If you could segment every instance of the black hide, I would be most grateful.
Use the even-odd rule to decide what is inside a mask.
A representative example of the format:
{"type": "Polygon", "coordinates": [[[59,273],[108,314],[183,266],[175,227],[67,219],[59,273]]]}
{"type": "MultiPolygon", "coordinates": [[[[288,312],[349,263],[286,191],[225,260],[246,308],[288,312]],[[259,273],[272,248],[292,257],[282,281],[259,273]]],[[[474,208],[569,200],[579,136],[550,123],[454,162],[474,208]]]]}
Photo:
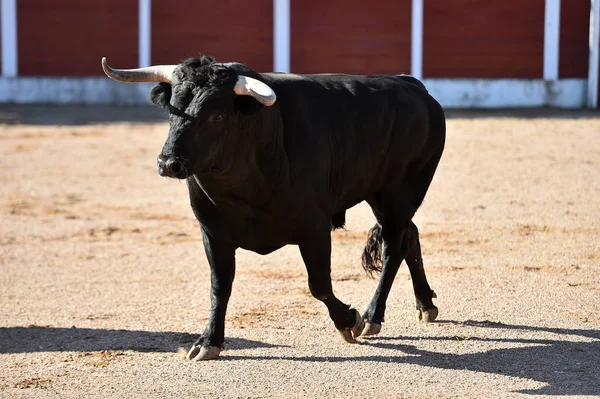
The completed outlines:
{"type": "Polygon", "coordinates": [[[181,176],[186,178],[193,212],[200,223],[206,252],[212,270],[212,309],[208,326],[198,341],[197,346],[219,346],[223,344],[225,313],[235,271],[234,251],[241,247],[264,255],[288,244],[298,245],[307,269],[310,292],[326,305],[336,327],[343,332],[358,324],[353,312],[333,295],[330,277],[331,229],[344,226],[346,209],[366,200],[374,211],[377,223],[370,233],[362,264],[368,271],[383,270],[379,286],[363,317],[368,323],[380,325],[384,318],[385,302],[400,263],[406,258],[413,279],[417,310],[424,311],[435,308],[423,269],[417,228],[411,220],[427,191],[443,151],[445,139],[445,119],[443,110],[420,81],[410,76],[355,76],[338,74],[304,75],[269,73],[260,74],[239,63],[220,64],[209,57],[185,60],[176,70],[171,85],[162,83],[152,90],[151,100],[169,110],[170,132],[161,153],[161,160],[175,162],[181,176]],[[238,74],[260,79],[275,91],[278,100],[271,107],[264,106],[250,96],[237,96],[233,90],[238,74]]]}

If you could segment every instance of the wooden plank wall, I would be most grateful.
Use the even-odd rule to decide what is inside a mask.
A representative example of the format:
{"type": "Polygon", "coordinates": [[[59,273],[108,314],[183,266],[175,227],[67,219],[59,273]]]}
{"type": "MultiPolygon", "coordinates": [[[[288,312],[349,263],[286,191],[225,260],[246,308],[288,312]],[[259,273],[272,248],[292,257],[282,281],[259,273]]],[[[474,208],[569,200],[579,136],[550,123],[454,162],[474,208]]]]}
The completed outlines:
{"type": "MultiPolygon", "coordinates": [[[[0,40],[0,76],[2,76],[2,44],[0,40]]],[[[0,8],[0,33],[1,31],[1,14],[2,16],[1,6],[0,8]]]]}
{"type": "Polygon", "coordinates": [[[297,73],[312,73],[335,72],[362,74],[385,73],[394,74],[410,72],[411,12],[411,0],[382,0],[375,2],[367,2],[359,0],[291,0],[291,71],[297,73]]]}
{"type": "Polygon", "coordinates": [[[545,5],[544,0],[508,0],[491,2],[487,0],[445,0],[443,1],[424,1],[424,10],[423,76],[429,78],[543,78],[544,15],[545,5]]]}
{"type": "Polygon", "coordinates": [[[101,76],[103,73],[100,65],[101,57],[106,56],[112,65],[119,67],[138,67],[138,0],[113,0],[91,1],[67,0],[17,0],[18,67],[20,76],[101,76]]]}
{"type": "Polygon", "coordinates": [[[194,0],[178,0],[176,1],[152,1],[152,51],[151,58],[153,64],[175,64],[188,57],[196,57],[201,54],[212,55],[220,62],[239,61],[258,71],[272,71],[273,65],[273,0],[238,1],[234,0],[221,0],[211,3],[194,0]]]}
{"type": "Polygon", "coordinates": [[[559,59],[559,78],[587,78],[589,66],[589,33],[590,11],[590,0],[563,0],[561,3],[561,17],[560,36],[559,59]]]}

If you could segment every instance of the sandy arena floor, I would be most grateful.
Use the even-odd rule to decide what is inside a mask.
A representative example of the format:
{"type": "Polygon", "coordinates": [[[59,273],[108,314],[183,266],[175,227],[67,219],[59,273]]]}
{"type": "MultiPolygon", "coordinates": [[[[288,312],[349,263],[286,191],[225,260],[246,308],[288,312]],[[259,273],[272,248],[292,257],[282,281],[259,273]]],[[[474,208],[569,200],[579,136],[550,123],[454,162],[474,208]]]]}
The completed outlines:
{"type": "MultiPolygon", "coordinates": [[[[31,107],[0,107],[0,218],[0,398],[186,398],[190,397],[391,398],[512,398],[600,396],[600,114],[543,110],[508,112],[449,112],[447,148],[428,195],[415,220],[420,229],[426,270],[430,283],[438,295],[439,321],[426,326],[415,321],[411,281],[404,265],[395,281],[381,335],[357,345],[343,344],[323,306],[309,295],[304,267],[296,247],[288,247],[266,257],[238,250],[237,274],[226,324],[226,348],[217,362],[184,361],[177,349],[189,347],[206,322],[209,308],[209,272],[184,183],[159,178],[154,164],[168,130],[162,114],[146,109],[31,107]]],[[[377,283],[362,272],[359,259],[373,217],[364,203],[348,211],[348,231],[334,233],[333,273],[336,295],[364,311],[377,283]]]]}

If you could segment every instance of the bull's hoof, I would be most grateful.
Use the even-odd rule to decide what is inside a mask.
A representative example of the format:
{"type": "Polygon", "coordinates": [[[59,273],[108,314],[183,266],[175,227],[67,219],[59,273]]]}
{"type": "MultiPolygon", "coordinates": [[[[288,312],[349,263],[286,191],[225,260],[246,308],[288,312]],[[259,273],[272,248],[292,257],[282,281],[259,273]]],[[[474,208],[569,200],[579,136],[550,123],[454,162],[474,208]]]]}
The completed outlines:
{"type": "Polygon", "coordinates": [[[365,324],[362,318],[356,309],[351,309],[355,316],[355,324],[353,327],[342,330],[338,330],[345,341],[349,343],[357,343],[356,338],[362,334],[365,324]]]}
{"type": "Polygon", "coordinates": [[[365,327],[361,335],[362,336],[368,336],[377,335],[381,330],[381,325],[382,324],[373,322],[374,323],[365,322],[365,327]]]}
{"type": "Polygon", "coordinates": [[[193,360],[197,361],[202,360],[213,360],[218,358],[221,350],[221,348],[214,346],[200,346],[194,345],[190,350],[187,355],[187,360],[193,360]]]}
{"type": "Polygon", "coordinates": [[[438,307],[434,307],[426,310],[417,310],[416,316],[418,321],[426,323],[432,322],[437,318],[438,314],[438,307]]]}

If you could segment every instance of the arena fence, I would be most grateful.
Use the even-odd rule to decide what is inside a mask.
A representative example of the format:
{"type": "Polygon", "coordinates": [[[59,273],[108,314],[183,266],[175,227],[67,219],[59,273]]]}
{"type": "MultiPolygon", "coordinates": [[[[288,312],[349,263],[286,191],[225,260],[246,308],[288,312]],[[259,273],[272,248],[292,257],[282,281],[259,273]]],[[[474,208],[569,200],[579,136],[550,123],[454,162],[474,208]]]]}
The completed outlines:
{"type": "MultiPolygon", "coordinates": [[[[561,16],[561,0],[538,0],[544,2],[539,19],[543,18],[543,39],[539,53],[543,53],[543,69],[538,77],[505,78],[501,77],[460,77],[453,73],[451,77],[443,77],[443,70],[428,74],[432,62],[444,65],[444,60],[429,61],[424,55],[424,41],[428,26],[423,23],[429,18],[434,18],[433,11],[424,4],[424,0],[404,0],[410,10],[407,17],[407,42],[405,47],[407,67],[399,69],[423,80],[431,93],[446,107],[496,108],[501,107],[537,107],[544,106],[568,108],[598,108],[598,63],[600,25],[600,0],[591,0],[589,4],[589,51],[587,76],[560,76],[559,68],[566,55],[561,56],[561,27],[567,26],[572,14],[561,16]]],[[[30,55],[19,46],[21,32],[37,28],[28,26],[18,29],[18,23],[32,19],[18,17],[18,13],[34,12],[41,0],[0,0],[1,52],[0,103],[71,103],[94,104],[148,104],[149,85],[125,85],[112,82],[101,75],[99,53],[93,56],[97,66],[97,76],[73,76],[75,72],[59,76],[46,76],[41,66],[38,72],[29,65],[26,71],[20,71],[19,61],[30,55]]],[[[296,42],[292,30],[301,6],[289,0],[268,0],[265,6],[269,8],[267,15],[271,15],[272,43],[272,70],[282,72],[304,72],[308,67],[292,62],[296,42]]],[[[150,66],[156,46],[152,44],[153,35],[153,6],[151,0],[129,0],[131,9],[138,12],[132,18],[137,25],[137,58],[136,65],[123,65],[110,62],[118,67],[150,66]]],[[[445,4],[472,4],[463,0],[448,0],[445,4]]],[[[487,75],[483,69],[495,67],[488,64],[481,64],[482,75],[487,75]]],[[[368,64],[358,72],[370,72],[368,64]]],[[[37,35],[52,35],[40,29],[37,35]]],[[[468,65],[470,71],[476,70],[477,66],[468,65]]],[[[321,40],[327,42],[328,38],[325,33],[321,40]]],[[[573,4],[563,0],[563,6],[573,4]]],[[[373,44],[377,38],[369,38],[373,44]]],[[[309,51],[313,44],[307,43],[309,51]]],[[[488,3],[482,0],[481,7],[488,3]]],[[[365,10],[365,19],[370,14],[365,10]]],[[[362,35],[369,36],[368,30],[362,35]]],[[[326,58],[328,54],[318,54],[326,58]]],[[[339,65],[344,66],[343,58],[339,65]]],[[[50,48],[47,54],[53,54],[50,48]]]]}

